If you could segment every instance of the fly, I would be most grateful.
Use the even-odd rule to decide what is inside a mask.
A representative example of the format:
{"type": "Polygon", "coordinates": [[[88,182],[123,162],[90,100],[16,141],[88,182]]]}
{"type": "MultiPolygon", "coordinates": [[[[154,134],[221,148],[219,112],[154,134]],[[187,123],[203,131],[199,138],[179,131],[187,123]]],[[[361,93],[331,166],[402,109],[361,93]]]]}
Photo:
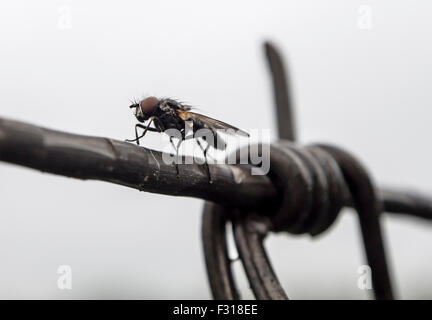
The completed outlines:
{"type": "MultiPolygon", "coordinates": [[[[136,138],[132,140],[125,140],[128,142],[136,142],[138,146],[140,140],[148,131],[162,133],[169,129],[176,129],[180,132],[181,136],[176,146],[173,141],[173,136],[170,136],[170,141],[177,153],[182,142],[188,139],[195,139],[195,140],[203,152],[205,160],[205,166],[209,182],[212,183],[209,167],[207,161],[207,152],[210,147],[220,150],[225,150],[227,145],[217,130],[226,130],[225,133],[232,134],[236,134],[249,137],[248,133],[237,128],[229,124],[191,111],[192,107],[172,99],[161,99],[151,96],[129,106],[134,110],[134,115],[140,123],[135,125],[135,132],[136,138]],[[192,124],[195,130],[205,129],[210,131],[212,139],[207,139],[208,135],[187,135],[186,126],[192,124]],[[144,130],[142,134],[138,136],[138,127],[144,130]],[[200,140],[203,140],[207,143],[205,148],[200,140]]],[[[177,176],[179,176],[179,170],[177,162],[176,169],[177,176]]]]}

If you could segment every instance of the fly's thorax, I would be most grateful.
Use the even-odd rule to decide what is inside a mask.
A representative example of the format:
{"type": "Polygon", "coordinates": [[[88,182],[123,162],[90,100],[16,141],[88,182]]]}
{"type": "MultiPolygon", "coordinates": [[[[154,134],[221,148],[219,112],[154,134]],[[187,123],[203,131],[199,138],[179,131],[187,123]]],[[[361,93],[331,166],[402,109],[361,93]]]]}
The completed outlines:
{"type": "Polygon", "coordinates": [[[175,129],[180,130],[184,129],[185,124],[183,120],[179,117],[175,109],[163,104],[161,104],[159,108],[156,110],[155,114],[155,118],[157,118],[165,129],[175,129]]]}

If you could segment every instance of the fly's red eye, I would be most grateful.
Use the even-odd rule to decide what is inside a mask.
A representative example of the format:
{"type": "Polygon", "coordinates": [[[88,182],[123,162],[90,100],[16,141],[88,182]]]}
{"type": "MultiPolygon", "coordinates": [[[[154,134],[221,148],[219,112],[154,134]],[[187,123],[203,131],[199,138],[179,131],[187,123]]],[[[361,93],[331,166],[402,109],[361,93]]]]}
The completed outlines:
{"type": "Polygon", "coordinates": [[[155,97],[149,97],[141,101],[140,106],[142,111],[144,115],[149,115],[153,113],[159,102],[159,100],[155,97]]]}

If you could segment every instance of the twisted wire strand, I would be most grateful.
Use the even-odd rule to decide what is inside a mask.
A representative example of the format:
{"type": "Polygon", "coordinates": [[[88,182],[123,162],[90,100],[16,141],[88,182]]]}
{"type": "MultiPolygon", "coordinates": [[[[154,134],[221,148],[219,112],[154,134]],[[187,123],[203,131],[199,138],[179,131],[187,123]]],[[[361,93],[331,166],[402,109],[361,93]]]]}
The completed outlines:
{"type": "MultiPolygon", "coordinates": [[[[234,278],[225,274],[231,272],[229,260],[221,248],[226,248],[225,231],[220,225],[232,220],[236,243],[248,278],[257,299],[287,299],[272,269],[263,245],[263,240],[270,229],[282,231],[286,229],[293,233],[307,232],[313,236],[323,233],[334,223],[342,206],[355,207],[358,212],[366,252],[368,259],[376,271],[373,277],[376,298],[389,299],[393,297],[381,230],[378,219],[383,207],[387,213],[406,214],[432,220],[432,198],[415,192],[405,190],[383,189],[376,191],[368,175],[356,160],[339,149],[326,146],[310,146],[303,148],[298,148],[286,141],[280,143],[286,146],[285,154],[290,155],[290,160],[286,164],[297,167],[297,175],[290,176],[289,182],[302,177],[296,187],[291,189],[292,194],[286,192],[279,204],[283,208],[283,200],[288,201],[284,209],[291,214],[287,217],[282,214],[274,215],[271,224],[262,217],[256,219],[254,212],[249,211],[241,216],[230,217],[224,214],[223,220],[215,215],[226,211],[221,205],[207,203],[203,218],[203,234],[214,231],[213,238],[223,243],[206,243],[210,238],[204,237],[204,247],[213,249],[212,254],[206,254],[206,264],[225,267],[213,269],[214,273],[208,271],[208,277],[211,283],[217,283],[222,278],[234,278]],[[303,204],[296,203],[297,190],[304,190],[300,193],[303,204]],[[213,227],[211,221],[217,221],[213,227]],[[261,268],[266,271],[260,273],[261,268]]],[[[295,123],[293,114],[292,99],[288,80],[281,54],[272,43],[266,42],[264,47],[273,85],[274,104],[278,122],[278,131],[280,138],[292,141],[296,140],[295,123]]],[[[232,280],[226,284],[231,288],[223,288],[211,285],[213,296],[219,299],[227,299],[233,295],[224,295],[225,291],[238,293],[232,280]]],[[[274,186],[280,189],[285,183],[273,175],[274,186]]],[[[279,174],[284,172],[283,164],[279,174]]]]}
{"type": "MultiPolygon", "coordinates": [[[[393,299],[393,294],[382,232],[379,222],[382,205],[371,179],[360,163],[346,152],[336,147],[325,145],[313,145],[302,148],[288,141],[279,141],[271,146],[270,177],[281,194],[277,208],[270,206],[266,212],[257,212],[249,210],[237,210],[236,214],[232,214],[232,209],[225,209],[218,205],[207,205],[204,220],[209,222],[213,210],[232,220],[234,235],[241,260],[253,291],[257,299],[283,299],[287,298],[271,266],[263,245],[263,240],[269,232],[288,232],[294,234],[308,233],[315,236],[325,232],[334,222],[344,206],[352,206],[357,210],[365,250],[368,262],[371,267],[374,292],[377,299],[393,299]]],[[[207,265],[215,264],[229,266],[229,262],[222,253],[217,256],[206,254],[207,265]]],[[[231,271],[228,267],[218,273],[207,273],[212,283],[218,283],[217,276],[231,271]]],[[[218,288],[212,288],[213,293],[219,297],[227,299],[218,288]]],[[[212,246],[207,242],[207,248],[212,246]]],[[[207,224],[207,231],[211,227],[207,224]]],[[[241,149],[237,154],[242,154],[241,149]]]]}

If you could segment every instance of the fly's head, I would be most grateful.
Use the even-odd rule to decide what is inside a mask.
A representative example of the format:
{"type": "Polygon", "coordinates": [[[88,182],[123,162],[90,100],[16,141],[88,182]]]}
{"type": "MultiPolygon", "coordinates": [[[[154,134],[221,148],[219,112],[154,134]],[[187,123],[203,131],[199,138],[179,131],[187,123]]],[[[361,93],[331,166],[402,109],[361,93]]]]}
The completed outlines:
{"type": "Polygon", "coordinates": [[[158,107],[159,105],[159,99],[156,98],[151,96],[144,99],[138,102],[133,102],[129,107],[134,110],[134,114],[137,119],[139,122],[143,122],[149,119],[154,113],[158,107]]]}

